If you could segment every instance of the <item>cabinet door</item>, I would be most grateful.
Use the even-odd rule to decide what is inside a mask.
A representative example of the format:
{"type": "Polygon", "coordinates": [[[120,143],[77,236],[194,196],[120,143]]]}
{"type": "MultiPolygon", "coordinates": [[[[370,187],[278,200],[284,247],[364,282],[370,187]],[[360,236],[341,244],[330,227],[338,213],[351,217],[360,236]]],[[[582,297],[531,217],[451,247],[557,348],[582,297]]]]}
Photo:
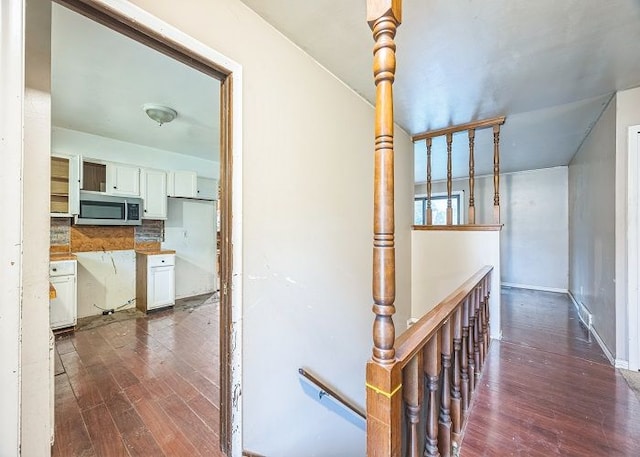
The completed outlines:
{"type": "Polygon", "coordinates": [[[69,159],[69,212],[71,215],[75,215],[79,214],[79,196],[82,180],[82,156],[74,156],[69,159]]]}
{"type": "Polygon", "coordinates": [[[114,195],[136,196],[140,196],[140,169],[136,167],[112,164],[107,164],[106,173],[106,193],[114,195]]]}
{"type": "Polygon", "coordinates": [[[197,180],[197,198],[207,200],[217,200],[218,186],[217,181],[213,179],[198,177],[197,180]]]}
{"type": "Polygon", "coordinates": [[[188,171],[173,171],[169,173],[169,178],[168,195],[171,197],[176,197],[197,198],[197,176],[196,172],[188,171]]]}
{"type": "Polygon", "coordinates": [[[173,305],[175,301],[175,283],[174,266],[164,266],[162,267],[153,267],[149,269],[148,280],[148,300],[147,309],[152,309],[164,306],[173,305]]]}
{"type": "Polygon", "coordinates": [[[141,195],[143,199],[144,208],[143,213],[143,219],[167,219],[167,177],[165,171],[147,170],[142,170],[141,180],[142,184],[141,189],[141,195]]]}
{"type": "Polygon", "coordinates": [[[50,301],[50,325],[52,329],[62,328],[75,325],[77,312],[76,305],[76,279],[75,275],[65,275],[67,276],[52,277],[50,280],[56,290],[56,298],[50,301]]]}

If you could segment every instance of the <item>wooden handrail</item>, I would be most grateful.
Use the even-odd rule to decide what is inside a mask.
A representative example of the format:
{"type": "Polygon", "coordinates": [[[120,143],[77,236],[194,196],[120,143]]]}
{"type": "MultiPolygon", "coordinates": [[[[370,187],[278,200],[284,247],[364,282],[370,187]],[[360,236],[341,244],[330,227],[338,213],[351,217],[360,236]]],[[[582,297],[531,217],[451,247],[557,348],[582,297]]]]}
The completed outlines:
{"type": "Polygon", "coordinates": [[[394,362],[383,364],[371,359],[367,365],[367,457],[400,457],[401,449],[406,448],[410,457],[449,457],[456,454],[456,449],[460,444],[470,403],[478,385],[488,352],[490,336],[489,321],[489,301],[493,266],[485,266],[462,284],[405,332],[396,339],[394,362]],[[426,423],[420,428],[421,417],[426,417],[426,423]],[[424,449],[419,449],[419,443],[424,443],[424,449]]]}
{"type": "Polygon", "coordinates": [[[327,395],[333,398],[349,410],[362,418],[366,421],[366,414],[364,410],[349,400],[343,395],[342,395],[312,374],[303,368],[299,368],[298,371],[300,375],[307,379],[321,389],[320,392],[320,398],[327,395]]]}
{"type": "Polygon", "coordinates": [[[476,287],[479,282],[493,270],[493,266],[485,266],[472,276],[415,323],[407,330],[396,339],[396,359],[400,366],[404,368],[408,362],[426,343],[451,316],[464,298],[476,287]]]}
{"type": "Polygon", "coordinates": [[[423,140],[428,138],[432,138],[456,133],[473,129],[478,130],[504,124],[507,117],[503,116],[491,118],[471,122],[428,131],[416,134],[412,136],[412,141],[414,142],[423,140]]]}

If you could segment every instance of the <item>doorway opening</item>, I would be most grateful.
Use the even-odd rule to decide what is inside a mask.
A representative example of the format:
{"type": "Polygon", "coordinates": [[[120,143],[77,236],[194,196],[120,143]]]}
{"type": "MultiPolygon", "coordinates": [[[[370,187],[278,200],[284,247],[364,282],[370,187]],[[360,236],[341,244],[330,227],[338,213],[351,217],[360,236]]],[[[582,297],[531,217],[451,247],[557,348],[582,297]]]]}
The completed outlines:
{"type": "MultiPolygon", "coordinates": [[[[158,134],[149,136],[150,144],[143,144],[147,154],[145,163],[143,152],[138,156],[140,173],[162,170],[169,172],[167,187],[173,187],[174,196],[169,198],[166,210],[166,220],[159,216],[160,224],[142,222],[152,233],[143,233],[140,241],[136,238],[133,243],[146,242],[145,236],[162,236],[163,247],[175,251],[176,255],[175,294],[178,299],[181,294],[178,290],[189,280],[192,288],[184,287],[184,294],[207,291],[212,288],[207,285],[201,291],[196,288],[207,279],[197,277],[198,268],[193,263],[208,262],[216,272],[214,282],[219,298],[219,325],[214,329],[205,330],[219,336],[218,343],[218,361],[211,357],[210,363],[219,371],[219,423],[215,424],[216,419],[208,415],[197,394],[177,390],[186,389],[190,386],[197,390],[208,381],[202,373],[193,373],[190,366],[179,365],[176,375],[188,382],[174,386],[171,394],[171,381],[160,381],[152,388],[147,388],[137,392],[143,396],[149,394],[164,397],[162,402],[157,402],[169,416],[179,410],[183,406],[172,402],[176,397],[193,395],[191,404],[187,403],[188,413],[201,420],[218,434],[220,447],[225,454],[230,455],[232,442],[237,443],[237,437],[232,437],[232,421],[238,421],[239,402],[232,403],[232,386],[239,383],[239,370],[232,374],[232,365],[231,340],[234,329],[232,322],[232,277],[239,253],[233,252],[232,213],[233,204],[232,191],[234,171],[232,160],[233,75],[231,70],[180,43],[160,34],[144,23],[104,5],[104,2],[91,2],[72,0],[60,0],[53,6],[64,14],[80,14],[83,20],[89,20],[125,36],[137,45],[143,45],[186,67],[188,71],[216,83],[219,107],[217,119],[207,115],[203,117],[173,105],[177,114],[176,122],[186,118],[192,124],[185,133],[187,137],[193,137],[201,126],[216,123],[219,127],[217,143],[219,170],[215,169],[214,161],[209,158],[185,155],[184,161],[176,156],[168,156],[164,162],[157,156],[152,156],[154,151],[168,149],[159,144],[153,144],[170,125],[153,125],[158,134]],[[178,193],[177,174],[196,171],[195,195],[178,193]],[[214,198],[200,198],[197,194],[200,189],[199,178],[208,179],[207,186],[211,186],[211,179],[216,181],[214,194],[219,194],[214,198]],[[177,271],[180,266],[180,255],[186,251],[190,253],[183,260],[183,268],[191,267],[182,277],[177,271]],[[213,252],[213,260],[193,259],[205,251],[213,252]],[[189,226],[184,225],[186,219],[190,219],[189,226]],[[169,392],[160,393],[168,386],[169,392]],[[207,229],[202,229],[205,222],[211,225],[206,225],[207,229]],[[206,219],[197,222],[197,217],[206,219]],[[196,231],[198,236],[191,237],[196,231]],[[207,162],[211,162],[210,169],[207,162]]],[[[72,149],[93,144],[94,149],[84,154],[86,163],[97,165],[86,170],[105,169],[105,188],[110,179],[106,177],[110,164],[136,165],[132,159],[124,156],[128,153],[133,153],[135,148],[127,150],[126,143],[133,143],[132,139],[127,140],[127,136],[117,139],[120,150],[110,158],[106,155],[102,155],[99,149],[107,143],[96,141],[95,136],[101,136],[99,130],[93,133],[84,128],[62,123],[54,128],[52,145],[54,149],[67,149],[59,152],[77,156],[72,149]]],[[[109,115],[104,104],[96,103],[89,107],[78,103],[81,99],[79,95],[70,99],[70,109],[79,111],[83,109],[106,111],[101,113],[104,123],[101,127],[107,132],[113,119],[109,115]]],[[[122,270],[118,274],[118,267],[127,263],[126,259],[105,258],[105,249],[96,255],[109,263],[114,270],[112,276],[122,275],[122,270]]],[[[122,399],[115,386],[102,385],[94,394],[103,396],[107,395],[115,401],[122,399]]],[[[139,62],[132,61],[131,66],[121,71],[119,82],[124,84],[131,83],[127,73],[139,62]]],[[[177,79],[163,89],[165,94],[170,92],[185,81],[181,79],[177,79]]],[[[108,313],[116,310],[111,306],[103,306],[92,303],[87,305],[108,313]]],[[[101,275],[89,268],[84,269],[96,282],[101,275]]],[[[178,340],[183,339],[183,335],[175,332],[173,340],[166,344],[177,344],[178,340]]],[[[209,151],[206,141],[193,148],[209,151]]],[[[105,73],[97,71],[91,78],[99,79],[105,77],[105,73]]],[[[158,364],[163,364],[161,353],[153,361],[158,364]]],[[[97,188],[92,192],[101,192],[100,180],[97,180],[97,188]]],[[[100,227],[94,232],[105,234],[105,228],[100,227]]],[[[180,333],[181,329],[174,321],[174,331],[180,333]]],[[[199,312],[186,310],[187,315],[194,315],[199,312]]],[[[157,188],[152,186],[147,192],[155,193],[157,188]]],[[[56,94],[52,94],[54,113],[56,94]]],[[[191,174],[179,183],[188,182],[191,174]]],[[[129,419],[136,421],[136,416],[130,414],[129,419]]],[[[72,209],[67,205],[67,212],[72,215],[72,209]]],[[[137,390],[133,387],[131,395],[135,396],[137,390]]],[[[158,98],[164,92],[160,86],[158,98]]],[[[145,116],[141,108],[137,115],[145,116]]],[[[139,331],[141,325],[136,325],[135,332],[139,331]]],[[[87,65],[91,62],[90,54],[87,58],[87,65]]],[[[99,99],[101,94],[94,93],[95,98],[99,99]]],[[[149,343],[148,348],[153,351],[153,344],[149,343]]],[[[206,104],[207,97],[199,102],[206,104]]],[[[146,100],[151,103],[163,100],[146,100]]],[[[153,122],[145,117],[144,122],[153,122]]],[[[198,338],[194,333],[191,339],[198,338]]],[[[116,413],[109,411],[112,417],[116,413]]],[[[152,85],[148,78],[148,86],[152,85]]],[[[115,52],[114,48],[107,51],[115,52]]],[[[108,97],[103,102],[109,102],[108,97]]],[[[122,344],[126,344],[125,337],[122,344]]],[[[116,334],[114,338],[121,336],[116,334]]],[[[98,375],[93,373],[94,378],[98,375]]]]}

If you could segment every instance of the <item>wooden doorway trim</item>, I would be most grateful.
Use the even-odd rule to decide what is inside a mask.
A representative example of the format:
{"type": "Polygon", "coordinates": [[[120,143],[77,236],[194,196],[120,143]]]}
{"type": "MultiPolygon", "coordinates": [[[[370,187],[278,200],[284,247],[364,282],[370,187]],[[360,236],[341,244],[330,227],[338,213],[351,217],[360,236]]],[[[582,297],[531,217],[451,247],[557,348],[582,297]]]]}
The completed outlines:
{"type": "Polygon", "coordinates": [[[220,424],[219,433],[222,451],[229,456],[242,455],[241,353],[241,313],[242,258],[241,243],[241,111],[240,83],[234,85],[234,81],[241,81],[241,66],[171,26],[132,5],[116,0],[51,0],[127,36],[220,81],[220,120],[221,124],[220,153],[220,191],[219,201],[221,217],[220,276],[220,424]]]}

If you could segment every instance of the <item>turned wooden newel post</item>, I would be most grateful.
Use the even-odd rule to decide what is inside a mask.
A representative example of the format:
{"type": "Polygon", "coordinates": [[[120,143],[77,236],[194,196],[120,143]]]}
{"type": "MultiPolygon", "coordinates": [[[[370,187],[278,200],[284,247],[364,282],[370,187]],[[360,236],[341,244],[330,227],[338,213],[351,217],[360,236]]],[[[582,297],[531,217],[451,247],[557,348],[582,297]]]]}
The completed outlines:
{"type": "Polygon", "coordinates": [[[395,333],[393,320],[395,295],[394,198],[394,152],[393,147],[394,125],[392,88],[395,72],[395,45],[394,40],[396,29],[400,22],[400,1],[368,0],[368,20],[375,40],[373,69],[376,88],[374,175],[374,228],[373,251],[373,294],[375,319],[373,329],[373,360],[381,364],[392,363],[395,359],[394,343],[395,333]]]}
{"type": "Polygon", "coordinates": [[[432,179],[431,158],[432,142],[432,138],[426,138],[427,156],[427,190],[426,221],[426,225],[432,225],[432,179]]]}
{"type": "Polygon", "coordinates": [[[396,66],[394,37],[401,20],[401,0],[367,0],[367,21],[373,32],[374,44],[373,72],[376,89],[375,122],[374,180],[373,280],[372,285],[374,321],[372,359],[367,365],[367,456],[399,457],[401,450],[402,391],[401,370],[395,368],[395,330],[393,321],[395,294],[394,197],[394,152],[393,147],[394,133],[393,98],[392,88],[396,66]]]}
{"type": "Polygon", "coordinates": [[[469,199],[468,220],[468,224],[475,225],[475,172],[474,151],[475,133],[475,129],[468,130],[469,144],[469,199]]]}
{"type": "Polygon", "coordinates": [[[500,224],[500,206],[499,183],[499,174],[500,170],[499,151],[500,125],[493,125],[494,149],[494,168],[493,172],[494,186],[494,221],[496,224],[500,224]]]}
{"type": "Polygon", "coordinates": [[[453,136],[450,132],[446,135],[447,151],[447,201],[446,224],[451,226],[453,222],[452,203],[452,146],[453,136]]]}

